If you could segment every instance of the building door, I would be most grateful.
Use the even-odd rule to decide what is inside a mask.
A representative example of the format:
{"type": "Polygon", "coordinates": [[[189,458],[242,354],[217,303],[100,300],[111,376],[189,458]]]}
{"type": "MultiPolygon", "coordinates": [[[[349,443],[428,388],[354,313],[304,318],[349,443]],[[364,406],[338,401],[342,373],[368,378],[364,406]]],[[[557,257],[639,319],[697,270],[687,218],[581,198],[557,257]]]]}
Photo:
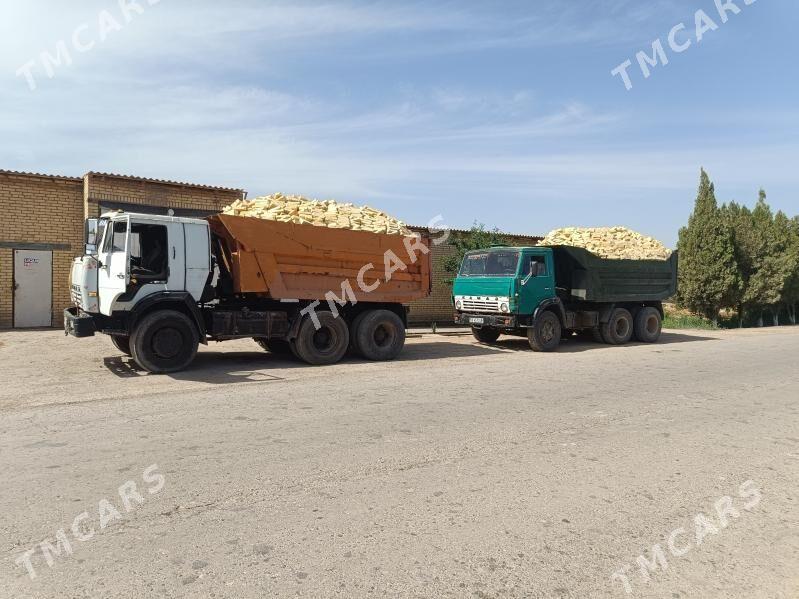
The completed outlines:
{"type": "Polygon", "coordinates": [[[47,327],[52,326],[52,251],[17,249],[14,254],[14,328],[47,327]]]}

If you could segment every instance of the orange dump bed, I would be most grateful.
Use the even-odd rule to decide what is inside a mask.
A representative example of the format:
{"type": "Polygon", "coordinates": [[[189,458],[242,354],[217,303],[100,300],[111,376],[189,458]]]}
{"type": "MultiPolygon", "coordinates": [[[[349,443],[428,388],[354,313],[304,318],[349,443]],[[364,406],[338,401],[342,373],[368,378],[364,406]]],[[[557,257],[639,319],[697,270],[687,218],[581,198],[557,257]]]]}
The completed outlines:
{"type": "Polygon", "coordinates": [[[307,224],[296,224],[218,214],[208,218],[212,232],[218,237],[215,251],[232,277],[235,293],[257,293],[276,299],[324,300],[329,291],[342,298],[342,284],[348,282],[357,301],[403,303],[426,297],[431,291],[431,254],[422,250],[430,247],[429,237],[416,238],[343,229],[335,229],[307,224]]]}

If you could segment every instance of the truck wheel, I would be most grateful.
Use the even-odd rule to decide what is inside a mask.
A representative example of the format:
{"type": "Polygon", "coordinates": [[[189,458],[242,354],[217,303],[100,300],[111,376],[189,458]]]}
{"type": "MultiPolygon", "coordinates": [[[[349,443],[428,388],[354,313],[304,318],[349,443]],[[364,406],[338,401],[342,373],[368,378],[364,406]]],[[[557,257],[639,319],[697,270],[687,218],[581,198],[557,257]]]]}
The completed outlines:
{"type": "Polygon", "coordinates": [[[556,350],[561,340],[561,324],[557,315],[550,311],[543,311],[536,319],[532,326],[528,330],[528,340],[531,347],[534,351],[541,352],[550,352],[556,350]]]}
{"type": "Polygon", "coordinates": [[[146,315],[137,325],[130,339],[132,354],[136,362],[144,369],[152,373],[168,373],[182,370],[192,362],[197,353],[199,337],[195,323],[183,313],[171,310],[161,310],[146,315]]]}
{"type": "Polygon", "coordinates": [[[349,351],[358,356],[362,355],[358,342],[358,331],[364,319],[371,311],[365,311],[367,312],[362,312],[355,317],[350,326],[350,344],[349,351]]]}
{"type": "Polygon", "coordinates": [[[365,359],[377,361],[385,361],[394,359],[401,351],[405,342],[405,328],[400,317],[390,310],[373,310],[359,316],[360,322],[356,321],[355,332],[356,338],[354,346],[360,355],[365,359]]]}
{"type": "Polygon", "coordinates": [[[313,319],[306,317],[301,324],[296,338],[293,343],[294,351],[299,358],[312,365],[324,365],[336,363],[341,360],[349,347],[349,333],[347,325],[343,318],[334,316],[331,312],[325,311],[316,312],[321,327],[317,331],[313,319]]]}
{"type": "Polygon", "coordinates": [[[116,349],[128,356],[132,356],[130,344],[130,336],[114,335],[110,336],[112,343],[116,349]]]}
{"type": "Polygon", "coordinates": [[[281,339],[254,338],[255,342],[263,349],[276,355],[287,356],[292,354],[292,352],[288,341],[281,339]]]}
{"type": "Polygon", "coordinates": [[[633,319],[631,313],[627,310],[623,308],[615,308],[611,314],[608,322],[601,325],[602,336],[605,342],[612,345],[619,345],[627,343],[631,340],[633,333],[633,319]]]}
{"type": "Polygon", "coordinates": [[[500,331],[497,329],[487,328],[472,328],[472,333],[476,340],[482,343],[490,344],[496,342],[500,335],[500,331]]]}
{"type": "Polygon", "coordinates": [[[634,333],[637,340],[644,343],[653,343],[657,342],[661,334],[662,326],[662,319],[659,311],[652,307],[641,308],[636,317],[634,324],[634,333]]]}

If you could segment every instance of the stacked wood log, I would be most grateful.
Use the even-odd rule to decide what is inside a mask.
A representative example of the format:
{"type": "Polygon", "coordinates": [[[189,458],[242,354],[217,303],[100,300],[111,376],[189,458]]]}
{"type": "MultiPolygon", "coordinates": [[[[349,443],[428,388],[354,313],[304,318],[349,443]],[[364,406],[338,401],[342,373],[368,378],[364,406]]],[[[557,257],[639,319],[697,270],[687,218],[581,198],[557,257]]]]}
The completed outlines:
{"type": "Polygon", "coordinates": [[[403,222],[391,217],[383,212],[368,206],[356,206],[351,203],[341,203],[331,200],[318,201],[295,195],[277,194],[245,200],[237,200],[223,209],[223,214],[299,224],[304,224],[332,228],[340,228],[386,234],[411,235],[403,222]]]}
{"type": "Polygon", "coordinates": [[[648,259],[667,260],[672,253],[660,242],[652,237],[648,237],[624,227],[596,228],[586,228],[568,227],[551,231],[539,244],[545,246],[567,245],[583,248],[603,258],[610,259],[633,259],[637,260],[648,259]]]}

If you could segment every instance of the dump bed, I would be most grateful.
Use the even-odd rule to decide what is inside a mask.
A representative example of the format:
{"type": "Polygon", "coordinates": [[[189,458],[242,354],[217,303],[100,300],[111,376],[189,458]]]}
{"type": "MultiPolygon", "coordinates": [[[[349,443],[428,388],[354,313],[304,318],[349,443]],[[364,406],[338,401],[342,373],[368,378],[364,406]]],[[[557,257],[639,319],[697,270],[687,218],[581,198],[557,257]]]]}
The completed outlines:
{"type": "Polygon", "coordinates": [[[556,268],[556,285],[559,295],[571,301],[614,302],[660,301],[667,299],[675,294],[677,289],[677,277],[678,255],[675,251],[668,260],[626,260],[604,259],[584,249],[570,246],[553,246],[556,268]]]}
{"type": "MultiPolygon", "coordinates": [[[[232,293],[260,294],[273,299],[322,300],[331,291],[341,298],[342,283],[348,280],[357,301],[403,303],[426,297],[431,291],[431,256],[420,249],[409,251],[415,240],[403,236],[289,223],[219,214],[207,218],[214,236],[214,252],[221,263],[220,267],[232,278],[232,293]],[[394,269],[399,259],[406,265],[386,278],[386,259],[394,269]],[[370,288],[379,283],[372,291],[364,291],[361,287],[370,288]],[[363,273],[359,284],[359,273],[363,273]]],[[[429,238],[422,237],[421,242],[429,249],[429,238]]]]}

